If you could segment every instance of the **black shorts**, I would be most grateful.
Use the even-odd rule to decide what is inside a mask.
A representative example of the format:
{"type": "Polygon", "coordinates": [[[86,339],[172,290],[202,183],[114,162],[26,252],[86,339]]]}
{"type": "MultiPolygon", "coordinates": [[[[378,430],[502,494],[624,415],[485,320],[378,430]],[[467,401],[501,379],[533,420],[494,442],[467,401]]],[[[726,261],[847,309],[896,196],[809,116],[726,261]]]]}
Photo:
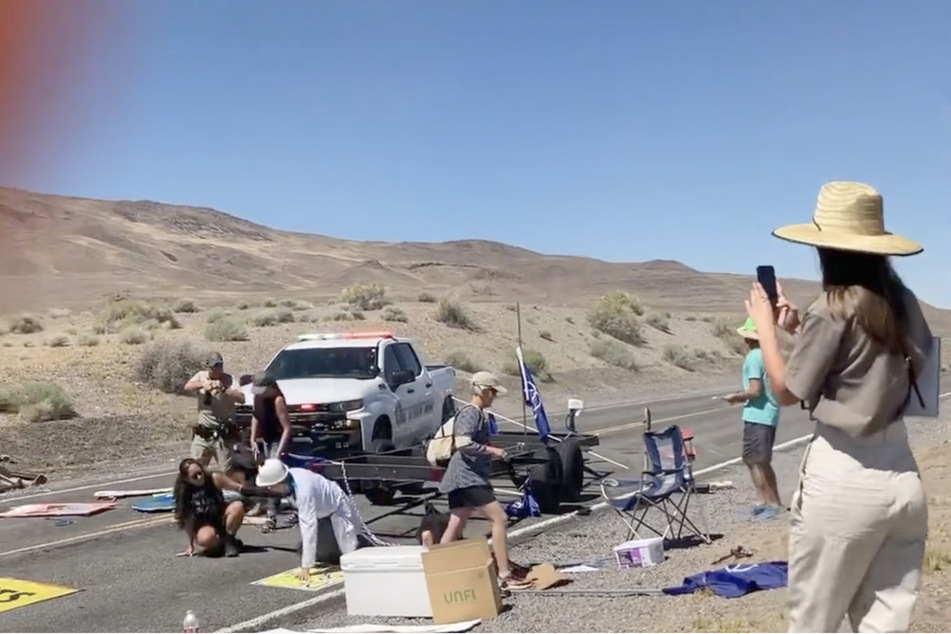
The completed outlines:
{"type": "Polygon", "coordinates": [[[748,465],[767,465],[771,463],[776,427],[769,425],[746,422],[744,424],[742,459],[748,465]]]}
{"type": "Polygon", "coordinates": [[[485,506],[495,501],[496,499],[493,488],[487,485],[482,485],[453,490],[448,493],[448,503],[450,510],[462,508],[476,508],[485,506]]]}

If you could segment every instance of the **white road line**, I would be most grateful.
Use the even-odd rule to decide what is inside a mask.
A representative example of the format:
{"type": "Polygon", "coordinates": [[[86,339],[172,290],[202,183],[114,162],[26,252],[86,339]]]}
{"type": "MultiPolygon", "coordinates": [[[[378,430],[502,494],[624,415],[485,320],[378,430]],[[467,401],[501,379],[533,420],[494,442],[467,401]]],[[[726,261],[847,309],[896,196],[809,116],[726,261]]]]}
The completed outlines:
{"type": "Polygon", "coordinates": [[[25,495],[0,498],[0,503],[15,502],[23,500],[60,495],[93,489],[106,488],[110,488],[114,485],[141,481],[156,478],[170,477],[175,476],[177,472],[165,472],[148,475],[138,476],[135,477],[80,486],[75,487],[25,495]]]}
{"type": "Polygon", "coordinates": [[[174,518],[170,516],[164,516],[157,518],[149,518],[134,520],[119,524],[91,533],[85,533],[54,541],[20,548],[0,553],[0,558],[57,547],[123,531],[167,524],[171,524],[174,518]]]}
{"type": "MultiPolygon", "coordinates": [[[[327,587],[338,588],[295,604],[288,605],[282,608],[216,631],[218,632],[229,633],[255,630],[264,626],[270,622],[283,617],[288,616],[332,600],[344,595],[344,589],[338,587],[344,582],[339,581],[327,587]]],[[[550,518],[529,526],[512,531],[507,535],[510,541],[525,537],[553,526],[568,522],[580,516],[577,511],[550,518]]],[[[741,460],[736,458],[712,466],[696,472],[695,475],[703,475],[735,464],[741,460]]],[[[810,438],[812,433],[781,444],[774,447],[774,451],[785,449],[810,438]]],[[[600,502],[588,508],[590,512],[585,514],[592,514],[608,507],[608,502],[600,502]]]]}

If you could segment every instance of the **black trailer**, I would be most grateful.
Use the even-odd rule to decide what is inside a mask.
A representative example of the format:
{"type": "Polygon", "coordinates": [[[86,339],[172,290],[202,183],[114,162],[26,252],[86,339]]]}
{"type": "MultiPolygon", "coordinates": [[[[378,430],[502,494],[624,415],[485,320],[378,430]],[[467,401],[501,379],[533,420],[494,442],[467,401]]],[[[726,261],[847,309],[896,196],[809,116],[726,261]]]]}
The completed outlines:
{"type": "MultiPolygon", "coordinates": [[[[509,477],[515,487],[521,489],[527,481],[542,513],[557,513],[562,503],[580,502],[586,472],[592,471],[585,463],[584,451],[599,444],[598,435],[577,433],[574,427],[575,411],[568,414],[565,432],[551,432],[544,442],[534,432],[499,432],[492,437],[492,444],[505,450],[508,456],[506,460],[492,459],[492,477],[509,477]]],[[[393,503],[398,493],[417,495],[441,480],[446,469],[430,464],[425,455],[425,445],[408,449],[335,457],[327,454],[293,455],[288,460],[298,466],[310,469],[344,485],[353,493],[362,493],[374,505],[388,505],[393,503]]]]}

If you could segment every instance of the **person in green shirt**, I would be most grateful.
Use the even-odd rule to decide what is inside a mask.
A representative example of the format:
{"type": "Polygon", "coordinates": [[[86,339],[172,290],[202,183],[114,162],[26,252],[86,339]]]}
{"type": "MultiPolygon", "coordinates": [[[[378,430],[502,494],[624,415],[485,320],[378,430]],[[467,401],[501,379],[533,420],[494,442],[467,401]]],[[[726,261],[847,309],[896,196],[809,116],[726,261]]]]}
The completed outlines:
{"type": "Polygon", "coordinates": [[[781,513],[784,508],[779,497],[775,472],[771,465],[772,452],[780,415],[779,406],[765,370],[757,332],[750,318],[736,331],[743,337],[748,349],[742,368],[742,390],[722,398],[732,404],[743,403],[742,418],[744,425],[742,457],[749,470],[756,491],[757,503],[753,509],[752,518],[758,520],[768,520],[781,513]]]}

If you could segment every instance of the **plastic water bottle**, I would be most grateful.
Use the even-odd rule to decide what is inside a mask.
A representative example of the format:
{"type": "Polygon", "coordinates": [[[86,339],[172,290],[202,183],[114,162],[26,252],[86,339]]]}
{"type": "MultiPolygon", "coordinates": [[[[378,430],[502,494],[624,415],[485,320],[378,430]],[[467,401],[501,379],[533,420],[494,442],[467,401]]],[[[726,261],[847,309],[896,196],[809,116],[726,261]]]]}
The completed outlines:
{"type": "Polygon", "coordinates": [[[199,630],[199,621],[197,617],[192,610],[188,610],[185,617],[183,625],[183,631],[186,633],[197,633],[199,630]]]}

